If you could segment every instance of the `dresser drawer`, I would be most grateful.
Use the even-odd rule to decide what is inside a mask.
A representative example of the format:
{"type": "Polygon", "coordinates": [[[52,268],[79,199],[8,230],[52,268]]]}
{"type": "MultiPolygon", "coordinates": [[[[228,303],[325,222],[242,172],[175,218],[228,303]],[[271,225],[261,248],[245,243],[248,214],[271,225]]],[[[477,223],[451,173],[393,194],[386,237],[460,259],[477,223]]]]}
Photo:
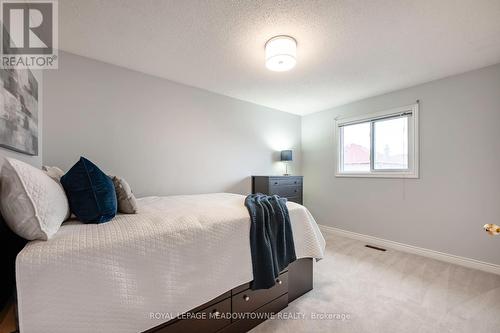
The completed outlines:
{"type": "Polygon", "coordinates": [[[288,272],[280,274],[275,285],[269,289],[259,290],[253,290],[249,289],[232,296],[232,306],[233,312],[237,313],[250,312],[264,305],[278,297],[288,292],[288,272]]]}
{"type": "Polygon", "coordinates": [[[263,306],[257,309],[254,313],[258,315],[247,318],[235,321],[229,326],[227,326],[217,333],[235,333],[248,332],[259,324],[264,321],[272,314],[274,314],[282,310],[287,307],[288,303],[288,294],[283,294],[283,295],[270,302],[263,306]]]}
{"type": "Polygon", "coordinates": [[[273,195],[278,195],[282,197],[293,197],[300,196],[302,193],[302,186],[300,185],[294,185],[278,186],[272,185],[270,188],[270,193],[273,195]]]}
{"type": "Polygon", "coordinates": [[[279,177],[269,178],[269,186],[277,186],[296,185],[301,185],[302,183],[302,177],[298,177],[289,176],[285,177],[279,177]]]}
{"type": "Polygon", "coordinates": [[[199,331],[209,333],[218,331],[231,323],[230,312],[231,314],[231,299],[229,298],[214,304],[198,312],[191,312],[183,315],[180,320],[154,331],[154,333],[189,333],[199,331]],[[216,316],[220,313],[220,317],[216,316]]]}
{"type": "MultiPolygon", "coordinates": [[[[232,290],[232,294],[233,296],[243,291],[245,291],[251,288],[251,282],[240,285],[232,290]]],[[[287,267],[280,272],[280,276],[287,272],[288,272],[289,267],[287,267]]]]}

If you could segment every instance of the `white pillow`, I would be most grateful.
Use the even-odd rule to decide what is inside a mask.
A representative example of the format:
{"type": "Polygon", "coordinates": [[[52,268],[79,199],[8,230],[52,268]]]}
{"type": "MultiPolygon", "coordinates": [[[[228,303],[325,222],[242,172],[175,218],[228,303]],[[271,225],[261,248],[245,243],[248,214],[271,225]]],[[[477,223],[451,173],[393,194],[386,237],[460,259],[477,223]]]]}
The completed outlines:
{"type": "Polygon", "coordinates": [[[6,223],[15,233],[24,238],[29,240],[33,240],[37,239],[46,240],[52,237],[58,230],[69,213],[69,205],[64,191],[61,186],[42,171],[30,165],[15,159],[5,158],[5,162],[3,165],[0,175],[1,182],[0,187],[0,208],[6,223]]]}

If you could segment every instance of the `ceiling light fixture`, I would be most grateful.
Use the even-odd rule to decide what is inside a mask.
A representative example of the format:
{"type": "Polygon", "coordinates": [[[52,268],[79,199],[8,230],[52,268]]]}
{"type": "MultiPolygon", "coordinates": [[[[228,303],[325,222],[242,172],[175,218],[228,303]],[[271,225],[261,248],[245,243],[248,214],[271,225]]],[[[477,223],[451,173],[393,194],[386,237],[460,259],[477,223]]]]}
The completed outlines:
{"type": "Polygon", "coordinates": [[[278,72],[287,71],[295,67],[296,63],[297,43],[295,39],[289,36],[282,35],[280,36],[276,36],[268,40],[265,45],[265,52],[266,66],[269,70],[278,72]]]}

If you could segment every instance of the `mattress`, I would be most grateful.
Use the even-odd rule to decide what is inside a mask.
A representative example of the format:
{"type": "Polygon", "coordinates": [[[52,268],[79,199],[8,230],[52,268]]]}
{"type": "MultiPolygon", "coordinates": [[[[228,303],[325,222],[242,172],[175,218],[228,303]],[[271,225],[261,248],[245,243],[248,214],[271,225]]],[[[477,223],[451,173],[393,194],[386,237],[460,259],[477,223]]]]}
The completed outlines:
{"type": "MultiPolygon", "coordinates": [[[[119,215],[110,222],[102,224],[84,224],[74,221],[66,222],[50,241],[31,241],[19,254],[16,261],[16,270],[20,331],[24,333],[93,332],[140,332],[158,325],[204,303],[237,286],[253,280],[249,238],[250,218],[244,203],[245,196],[225,193],[161,197],[148,197],[139,199],[139,215],[119,215]]],[[[323,258],[325,241],[309,210],[299,204],[288,202],[297,257],[323,258]]]]}

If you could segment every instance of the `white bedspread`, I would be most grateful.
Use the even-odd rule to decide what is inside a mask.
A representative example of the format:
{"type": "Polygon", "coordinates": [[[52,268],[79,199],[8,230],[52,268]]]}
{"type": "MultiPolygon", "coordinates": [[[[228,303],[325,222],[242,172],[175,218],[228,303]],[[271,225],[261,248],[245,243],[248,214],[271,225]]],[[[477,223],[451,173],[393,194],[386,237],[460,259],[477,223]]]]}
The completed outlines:
{"type": "MultiPolygon", "coordinates": [[[[119,215],[110,222],[98,225],[66,222],[50,241],[31,241],[18,255],[16,265],[20,329],[22,333],[95,332],[140,332],[169,320],[168,315],[176,316],[208,301],[228,290],[253,279],[249,238],[250,218],[244,203],[245,196],[223,193],[215,194],[161,197],[148,197],[139,200],[140,213],[136,215],[119,215]],[[167,316],[160,319],[151,319],[152,312],[157,316],[167,316]]],[[[305,207],[289,202],[289,208],[297,257],[323,258],[325,242],[314,219],[305,207]]]]}

